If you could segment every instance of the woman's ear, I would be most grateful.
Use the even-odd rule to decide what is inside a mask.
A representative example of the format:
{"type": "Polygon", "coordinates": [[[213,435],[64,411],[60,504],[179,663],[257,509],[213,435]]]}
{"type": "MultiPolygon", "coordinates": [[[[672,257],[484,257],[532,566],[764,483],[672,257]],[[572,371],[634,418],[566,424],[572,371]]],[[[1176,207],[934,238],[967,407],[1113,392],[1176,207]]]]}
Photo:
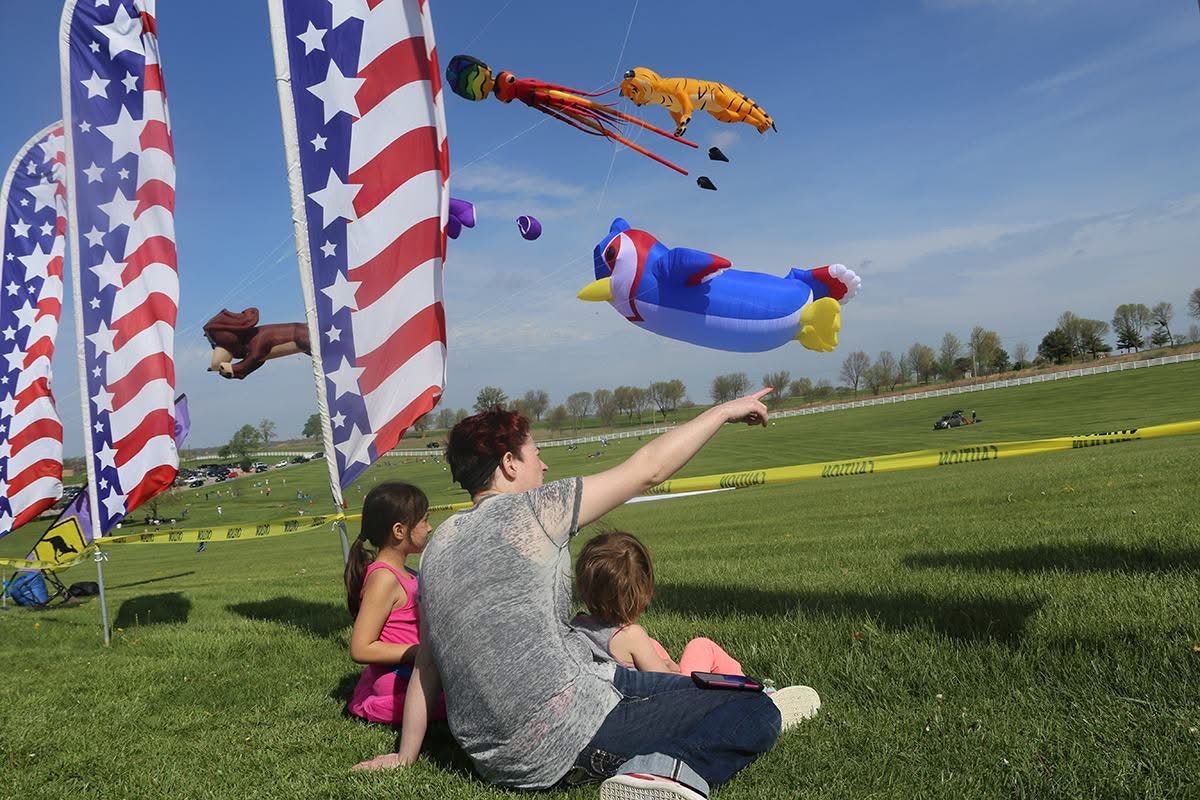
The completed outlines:
{"type": "Polygon", "coordinates": [[[515,479],[516,475],[516,471],[514,463],[516,459],[515,455],[510,450],[503,455],[499,467],[504,477],[510,480],[515,479]]]}

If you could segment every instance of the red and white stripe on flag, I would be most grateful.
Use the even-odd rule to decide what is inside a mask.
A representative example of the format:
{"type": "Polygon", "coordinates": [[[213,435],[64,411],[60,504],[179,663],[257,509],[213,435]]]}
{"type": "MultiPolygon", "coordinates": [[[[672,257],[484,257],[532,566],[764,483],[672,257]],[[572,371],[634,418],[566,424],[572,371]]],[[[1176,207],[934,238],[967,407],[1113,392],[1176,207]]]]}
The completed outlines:
{"type": "Polygon", "coordinates": [[[442,293],[449,164],[440,75],[428,2],[411,0],[269,0],[302,283],[305,292],[327,456],[335,497],[373,462],[397,444],[407,428],[436,405],[445,383],[446,327],[442,293]]]}
{"type": "Polygon", "coordinates": [[[179,295],[174,225],[175,161],[158,45],[154,0],[67,0],[63,12],[60,45],[64,118],[67,134],[67,179],[77,328],[80,339],[82,402],[91,499],[100,537],[140,504],[171,485],[179,465],[174,435],[174,337],[179,295]]]}
{"type": "Polygon", "coordinates": [[[63,126],[60,121],[39,132],[20,149],[0,184],[0,207],[3,211],[2,252],[0,290],[0,537],[33,519],[62,495],[62,429],[49,384],[63,297],[63,258],[66,234],[63,135],[63,126]]]}

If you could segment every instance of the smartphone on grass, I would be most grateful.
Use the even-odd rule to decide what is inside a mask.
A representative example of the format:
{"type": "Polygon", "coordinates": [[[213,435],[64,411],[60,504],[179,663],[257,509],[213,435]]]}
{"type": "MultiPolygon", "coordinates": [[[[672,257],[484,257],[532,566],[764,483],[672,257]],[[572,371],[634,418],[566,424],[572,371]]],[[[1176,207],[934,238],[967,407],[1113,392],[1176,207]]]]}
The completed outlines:
{"type": "Polygon", "coordinates": [[[702,672],[694,672],[690,675],[698,687],[708,689],[724,689],[740,691],[759,692],[763,691],[764,685],[756,679],[748,676],[702,672]]]}

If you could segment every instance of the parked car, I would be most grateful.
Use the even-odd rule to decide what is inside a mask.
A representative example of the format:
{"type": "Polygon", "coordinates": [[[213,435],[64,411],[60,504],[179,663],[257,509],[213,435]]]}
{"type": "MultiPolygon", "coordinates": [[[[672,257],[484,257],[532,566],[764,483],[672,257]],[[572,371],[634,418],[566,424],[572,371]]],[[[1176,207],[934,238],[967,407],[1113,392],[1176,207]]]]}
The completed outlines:
{"type": "Polygon", "coordinates": [[[291,463],[296,464],[304,463],[308,460],[306,456],[301,455],[297,455],[291,459],[291,463]]]}
{"type": "Polygon", "coordinates": [[[280,468],[288,466],[290,462],[286,459],[274,464],[274,468],[280,468]]]}

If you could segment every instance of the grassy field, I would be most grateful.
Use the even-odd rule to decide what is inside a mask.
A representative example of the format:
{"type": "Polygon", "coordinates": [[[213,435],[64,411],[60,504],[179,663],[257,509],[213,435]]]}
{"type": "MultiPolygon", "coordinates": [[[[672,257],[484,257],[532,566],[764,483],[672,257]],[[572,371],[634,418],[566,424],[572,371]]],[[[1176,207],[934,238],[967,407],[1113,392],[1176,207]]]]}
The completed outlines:
{"type": "MultiPolygon", "coordinates": [[[[1195,510],[1200,437],[1185,437],[998,462],[771,487],[623,507],[604,520],[642,535],[655,555],[660,588],[645,625],[672,650],[701,633],[721,642],[753,674],[816,686],[825,700],[823,711],[717,794],[718,798],[1196,797],[1200,795],[1200,521],[1195,510]]],[[[347,658],[348,619],[340,586],[341,555],[334,534],[314,534],[211,545],[203,554],[186,545],[112,547],[106,573],[117,632],[111,649],[100,646],[97,605],[0,613],[0,784],[6,797],[441,797],[450,800],[504,796],[477,781],[443,729],[435,734],[428,757],[410,771],[365,776],[348,773],[349,764],[394,746],[395,731],[350,720],[341,712],[359,670],[347,658]]],[[[682,474],[700,474],[943,446],[1111,430],[1196,418],[1200,364],[1185,365],[782,420],[768,430],[726,429],[682,474]],[[985,422],[977,427],[933,432],[932,421],[955,408],[976,409],[985,422]]],[[[224,521],[255,521],[293,514],[297,489],[314,496],[313,513],[328,511],[322,466],[312,463],[224,484],[222,498],[186,491],[171,503],[190,503],[188,524],[224,521]],[[272,496],[253,484],[270,476],[272,496]]],[[[462,499],[440,463],[395,460],[373,468],[359,484],[398,476],[421,484],[436,502],[462,499]]],[[[636,440],[590,451],[546,450],[551,478],[600,470],[633,450],[636,440]]],[[[38,531],[21,531],[0,542],[0,555],[24,555],[38,531]]],[[[89,565],[65,573],[68,581],[95,579],[89,565]]],[[[555,797],[593,797],[587,789],[555,797]]]]}

